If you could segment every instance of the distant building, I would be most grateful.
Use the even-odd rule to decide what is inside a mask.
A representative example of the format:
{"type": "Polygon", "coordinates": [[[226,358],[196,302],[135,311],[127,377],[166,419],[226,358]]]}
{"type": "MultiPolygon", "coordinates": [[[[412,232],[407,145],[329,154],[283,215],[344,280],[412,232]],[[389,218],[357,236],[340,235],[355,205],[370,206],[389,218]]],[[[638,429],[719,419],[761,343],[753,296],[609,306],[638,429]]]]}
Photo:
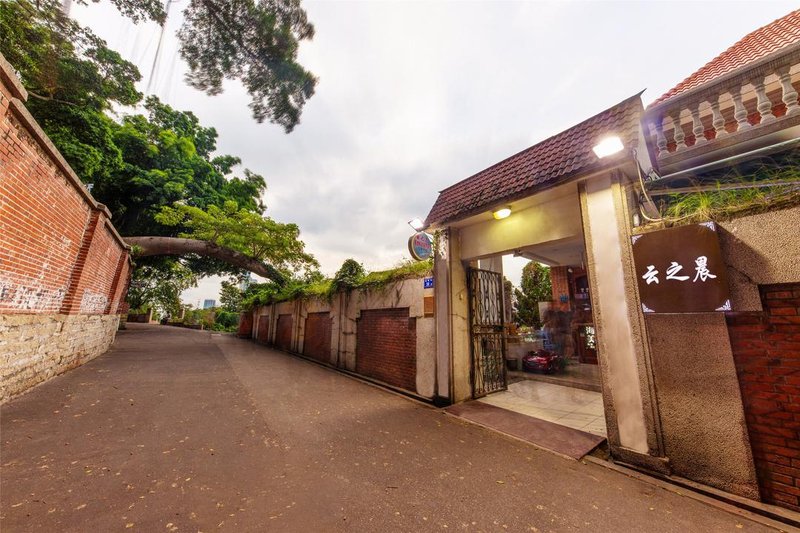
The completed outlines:
{"type": "Polygon", "coordinates": [[[212,299],[205,299],[203,303],[203,309],[206,309],[211,308],[216,306],[216,300],[212,299]]]}

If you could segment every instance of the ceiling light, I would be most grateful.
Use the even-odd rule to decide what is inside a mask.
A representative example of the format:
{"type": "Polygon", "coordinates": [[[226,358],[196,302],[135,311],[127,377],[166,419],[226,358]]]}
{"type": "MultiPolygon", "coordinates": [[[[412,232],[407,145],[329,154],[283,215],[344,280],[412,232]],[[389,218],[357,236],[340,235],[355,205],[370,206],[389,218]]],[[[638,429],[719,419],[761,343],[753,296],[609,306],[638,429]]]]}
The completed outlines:
{"type": "Polygon", "coordinates": [[[511,213],[511,208],[509,207],[505,207],[500,209],[493,211],[493,217],[498,220],[500,220],[508,217],[511,213]]]}
{"type": "Polygon", "coordinates": [[[624,145],[618,136],[610,136],[601,140],[598,144],[593,147],[593,150],[600,159],[614,154],[624,149],[624,145]]]}
{"type": "Polygon", "coordinates": [[[425,227],[424,223],[421,219],[417,218],[414,218],[407,223],[416,231],[420,231],[425,227]]]}

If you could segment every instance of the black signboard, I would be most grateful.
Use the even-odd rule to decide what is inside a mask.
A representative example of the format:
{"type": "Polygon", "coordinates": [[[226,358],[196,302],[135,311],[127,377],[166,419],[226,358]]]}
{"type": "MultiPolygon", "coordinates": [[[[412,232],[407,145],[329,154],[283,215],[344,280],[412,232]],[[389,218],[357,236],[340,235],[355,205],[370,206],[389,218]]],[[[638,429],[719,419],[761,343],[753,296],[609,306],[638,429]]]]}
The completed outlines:
{"type": "Polygon", "coordinates": [[[695,313],[731,310],[731,305],[725,264],[722,258],[716,226],[713,222],[684,226],[632,236],[632,247],[642,309],[646,313],[695,313]]]}

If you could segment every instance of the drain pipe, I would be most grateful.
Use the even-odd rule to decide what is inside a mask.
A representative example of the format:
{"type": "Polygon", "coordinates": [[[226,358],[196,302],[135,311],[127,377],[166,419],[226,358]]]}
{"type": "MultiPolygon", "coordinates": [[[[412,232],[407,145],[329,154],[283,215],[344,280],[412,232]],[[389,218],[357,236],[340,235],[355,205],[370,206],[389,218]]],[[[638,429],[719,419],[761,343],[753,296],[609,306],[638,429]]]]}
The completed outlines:
{"type": "Polygon", "coordinates": [[[683,177],[715,169],[729,163],[735,163],[751,157],[765,155],[791,147],[800,143],[800,137],[799,137],[750,151],[732,156],[719,160],[694,167],[656,178],[647,182],[648,185],[661,184],[683,177]]]}

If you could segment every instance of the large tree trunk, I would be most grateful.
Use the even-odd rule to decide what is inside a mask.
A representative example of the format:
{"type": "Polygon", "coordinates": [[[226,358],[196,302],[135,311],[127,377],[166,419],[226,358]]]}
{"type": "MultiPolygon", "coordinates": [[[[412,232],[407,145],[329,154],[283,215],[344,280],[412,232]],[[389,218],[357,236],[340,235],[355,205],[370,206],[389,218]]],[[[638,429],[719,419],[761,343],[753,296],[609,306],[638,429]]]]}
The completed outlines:
{"type": "Polygon", "coordinates": [[[272,280],[280,284],[285,283],[285,278],[277,269],[270,265],[261,262],[237,251],[206,241],[182,238],[151,236],[144,236],[140,237],[124,237],[125,243],[138,248],[136,255],[141,256],[195,254],[215,258],[272,280]]]}

